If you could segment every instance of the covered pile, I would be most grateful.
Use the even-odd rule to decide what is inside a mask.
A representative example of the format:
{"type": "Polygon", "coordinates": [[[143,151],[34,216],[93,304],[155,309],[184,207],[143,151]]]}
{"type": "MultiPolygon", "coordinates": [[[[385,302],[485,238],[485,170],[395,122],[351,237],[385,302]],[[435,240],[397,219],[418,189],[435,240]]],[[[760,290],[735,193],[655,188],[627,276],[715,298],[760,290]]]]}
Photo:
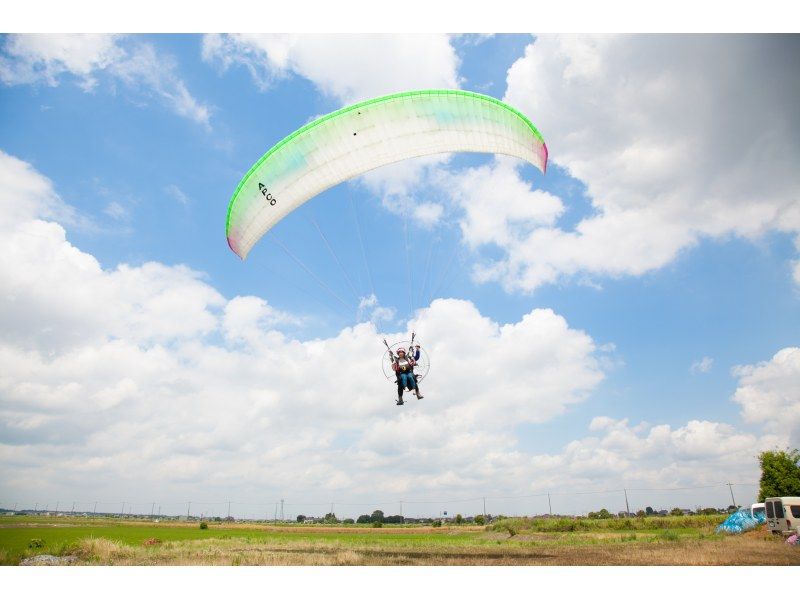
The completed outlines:
{"type": "Polygon", "coordinates": [[[717,528],[717,533],[723,532],[727,533],[736,534],[753,529],[759,525],[765,523],[766,518],[764,513],[756,513],[754,517],[748,508],[743,508],[732,514],[721,524],[717,528]]]}

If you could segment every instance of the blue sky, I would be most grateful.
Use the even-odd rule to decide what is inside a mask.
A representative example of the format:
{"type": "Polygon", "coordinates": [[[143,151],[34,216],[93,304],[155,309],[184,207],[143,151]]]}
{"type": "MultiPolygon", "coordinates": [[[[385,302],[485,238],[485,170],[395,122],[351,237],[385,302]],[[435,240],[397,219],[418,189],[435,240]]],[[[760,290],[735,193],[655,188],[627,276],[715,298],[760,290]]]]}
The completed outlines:
{"type": "MultiPolygon", "coordinates": [[[[27,165],[31,180],[29,220],[58,223],[67,233],[63,243],[99,261],[98,279],[112,279],[124,263],[141,298],[108,291],[121,308],[142,315],[128,328],[84,322],[75,334],[96,339],[96,352],[127,342],[143,356],[162,349],[189,369],[202,367],[194,352],[240,359],[266,396],[267,428],[253,432],[252,464],[271,451],[287,459],[280,485],[243,474],[238,492],[275,496],[289,486],[305,497],[316,485],[345,498],[359,496],[358,470],[368,465],[385,472],[395,455],[441,418],[465,420],[449,431],[469,448],[430,441],[431,458],[378,481],[370,496],[471,495],[482,492],[531,493],[537,488],[660,487],[757,478],[755,456],[761,448],[797,442],[800,297],[798,178],[794,168],[800,145],[793,106],[799,84],[793,60],[800,51],[796,39],[717,37],[686,38],[483,36],[294,37],[147,35],[53,43],[54,39],[7,36],[0,41],[0,145],[12,174],[27,165]],[[228,249],[223,232],[228,201],[243,173],[273,144],[311,119],[359,99],[403,89],[456,86],[503,98],[531,117],[551,149],[546,176],[527,165],[482,155],[427,159],[383,169],[325,192],[287,217],[242,262],[228,249]],[[381,333],[399,339],[414,325],[430,348],[435,377],[423,402],[400,414],[378,368],[381,333]],[[198,313],[186,310],[188,332],[140,337],[135,327],[164,318],[148,297],[148,262],[165,268],[158,278],[159,292],[192,271],[181,292],[203,296],[198,313]],[[311,376],[319,404],[335,403],[345,424],[307,417],[315,398],[285,404],[311,376]],[[400,197],[442,205],[444,216],[430,223],[389,209],[400,197]],[[784,77],[785,87],[753,91],[734,68],[714,68],[720,54],[754,77],[784,77]],[[357,302],[371,287],[391,318],[356,317],[357,302]],[[446,319],[463,308],[477,330],[451,338],[430,338],[435,331],[455,330],[446,319]],[[500,382],[514,417],[491,422],[492,386],[500,382]],[[317,365],[315,347],[339,353],[346,382],[317,365]],[[333,462],[318,480],[312,467],[296,480],[291,475],[328,446],[333,462]],[[500,452],[468,476],[450,454],[463,450],[465,456],[500,452]],[[496,330],[519,325],[533,312],[544,320],[503,344],[496,330]],[[532,483],[521,473],[557,462],[574,472],[565,478],[547,472],[532,483]],[[410,300],[405,261],[404,225],[413,248],[415,287],[410,300]],[[277,239],[349,305],[346,309],[283,251],[277,239]],[[434,309],[418,282],[428,274],[427,255],[439,300],[434,309]],[[366,51],[387,65],[378,75],[351,60],[366,51]],[[356,289],[353,294],[313,223],[319,224],[356,289]],[[36,190],[47,180],[60,209],[46,211],[36,190]],[[480,357],[468,381],[459,366],[464,351],[480,357]],[[258,370],[279,351],[287,361],[278,373],[258,370]],[[398,446],[384,446],[362,429],[383,429],[398,446]],[[668,425],[672,440],[654,450],[656,427],[668,425]],[[564,359],[544,366],[529,344],[564,359]],[[592,459],[615,462],[610,471],[585,472],[592,459]],[[500,215],[497,222],[478,234],[485,209],[500,215]],[[791,415],[776,422],[763,405],[778,405],[791,415]],[[537,212],[536,201],[560,205],[557,216],[537,212]],[[516,205],[532,210],[532,227],[513,214],[516,205]],[[369,269],[362,256],[353,207],[360,222],[369,269]],[[480,331],[480,318],[498,328],[486,338],[480,331]],[[290,435],[270,431],[284,416],[290,435]],[[299,364],[290,360],[297,346],[304,351],[299,364]],[[423,67],[410,48],[429,58],[423,67]],[[293,449],[292,436],[309,438],[293,449]]],[[[117,451],[135,465],[147,461],[79,434],[70,440],[56,439],[38,420],[55,420],[68,429],[79,415],[45,399],[28,413],[21,388],[34,381],[21,372],[1,388],[7,480],[0,487],[8,499],[92,494],[88,485],[45,474],[42,462],[17,456],[24,445],[41,459],[63,441],[84,461],[117,451]],[[24,482],[34,470],[45,478],[35,489],[24,482]]],[[[33,350],[46,359],[89,351],[84,343],[27,342],[18,322],[30,322],[30,336],[72,325],[9,302],[5,325],[9,355],[33,350]]],[[[122,426],[137,443],[149,438],[126,413],[126,400],[146,411],[145,388],[164,382],[144,367],[140,376],[105,372],[97,396],[130,381],[135,390],[106,406],[93,434],[102,436],[122,426]]],[[[219,448],[237,435],[234,417],[225,433],[187,429],[204,441],[181,443],[181,420],[169,423],[179,468],[216,468],[248,460],[219,448]]],[[[142,483],[142,493],[166,481],[170,499],[205,493],[209,502],[232,491],[186,488],[186,483],[164,472],[142,483]]],[[[119,494],[137,492],[129,474],[100,469],[119,494]]],[[[9,265],[1,281],[7,295],[23,296],[24,279],[9,265]]],[[[196,408],[211,421],[226,399],[207,397],[196,408]]],[[[58,389],[71,382],[64,373],[43,375],[58,389]]],[[[31,269],[54,258],[30,251],[31,269]]],[[[192,392],[169,399],[191,408],[192,392]]],[[[15,185],[9,182],[2,201],[15,202],[15,185]]],[[[715,494],[689,500],[723,501],[715,494]]]]}

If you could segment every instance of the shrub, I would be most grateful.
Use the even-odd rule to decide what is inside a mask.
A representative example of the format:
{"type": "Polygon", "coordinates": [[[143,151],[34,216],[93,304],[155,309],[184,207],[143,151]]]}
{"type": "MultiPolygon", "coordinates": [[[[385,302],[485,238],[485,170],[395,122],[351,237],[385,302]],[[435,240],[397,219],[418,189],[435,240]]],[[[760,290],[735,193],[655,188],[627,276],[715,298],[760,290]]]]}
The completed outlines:
{"type": "Polygon", "coordinates": [[[474,521],[476,525],[484,525],[485,523],[485,519],[483,515],[477,515],[474,517],[474,521]]]}
{"type": "Polygon", "coordinates": [[[458,526],[459,525],[463,523],[463,518],[461,514],[457,514],[455,518],[455,522],[458,526]]]}
{"type": "Polygon", "coordinates": [[[354,519],[350,518],[347,518],[342,521],[343,524],[353,524],[355,523],[354,519]]]}
{"type": "Polygon", "coordinates": [[[431,525],[432,525],[432,527],[438,528],[442,526],[442,524],[441,520],[434,520],[431,525]]]}
{"type": "Polygon", "coordinates": [[[494,525],[494,531],[504,531],[508,533],[510,538],[518,534],[518,527],[521,523],[521,520],[513,519],[508,519],[494,525]]]}
{"type": "Polygon", "coordinates": [[[679,535],[676,531],[667,529],[661,533],[661,538],[668,541],[676,541],[679,539],[679,535]]]}
{"type": "Polygon", "coordinates": [[[208,526],[207,522],[204,521],[199,523],[199,528],[203,530],[208,529],[208,526]]]}
{"type": "Polygon", "coordinates": [[[383,527],[383,523],[380,521],[374,521],[371,523],[371,527],[374,528],[379,528],[383,527]]]}
{"type": "Polygon", "coordinates": [[[44,541],[38,538],[34,538],[30,540],[28,544],[28,548],[34,549],[41,548],[44,546],[44,541]]]}

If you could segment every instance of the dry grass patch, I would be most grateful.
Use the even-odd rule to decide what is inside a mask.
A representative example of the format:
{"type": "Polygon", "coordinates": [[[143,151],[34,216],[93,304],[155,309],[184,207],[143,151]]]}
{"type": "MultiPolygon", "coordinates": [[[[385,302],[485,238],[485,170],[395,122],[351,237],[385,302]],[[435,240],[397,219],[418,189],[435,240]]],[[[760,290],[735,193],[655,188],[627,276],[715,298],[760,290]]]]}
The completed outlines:
{"type": "Polygon", "coordinates": [[[313,542],[260,542],[244,539],[214,539],[171,542],[150,546],[127,546],[106,540],[86,540],[81,545],[83,562],[122,565],[535,565],[800,565],[800,550],[779,541],[764,541],[764,537],[752,534],[738,537],[726,537],[714,542],[699,539],[645,542],[615,540],[611,542],[576,545],[510,542],[467,546],[366,544],[357,546],[337,541],[313,542]]]}
{"type": "Polygon", "coordinates": [[[79,541],[75,553],[81,560],[96,561],[105,564],[114,564],[117,560],[125,558],[134,554],[134,548],[119,542],[114,541],[103,538],[86,538],[79,541]]]}

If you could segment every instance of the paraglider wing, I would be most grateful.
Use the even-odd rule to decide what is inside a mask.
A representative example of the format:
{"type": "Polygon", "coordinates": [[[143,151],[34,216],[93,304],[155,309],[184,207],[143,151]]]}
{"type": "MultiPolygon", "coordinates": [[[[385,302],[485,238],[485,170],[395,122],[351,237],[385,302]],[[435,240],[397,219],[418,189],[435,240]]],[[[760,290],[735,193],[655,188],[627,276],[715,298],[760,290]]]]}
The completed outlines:
{"type": "Polygon", "coordinates": [[[226,226],[228,244],[243,260],[257,241],[280,220],[303,203],[334,185],[384,165],[419,156],[455,152],[478,152],[511,155],[530,162],[544,172],[547,161],[547,149],[541,136],[529,119],[513,108],[495,98],[463,90],[426,90],[393,94],[357,103],[312,121],[276,144],[248,171],[239,184],[229,204],[226,226]]]}

